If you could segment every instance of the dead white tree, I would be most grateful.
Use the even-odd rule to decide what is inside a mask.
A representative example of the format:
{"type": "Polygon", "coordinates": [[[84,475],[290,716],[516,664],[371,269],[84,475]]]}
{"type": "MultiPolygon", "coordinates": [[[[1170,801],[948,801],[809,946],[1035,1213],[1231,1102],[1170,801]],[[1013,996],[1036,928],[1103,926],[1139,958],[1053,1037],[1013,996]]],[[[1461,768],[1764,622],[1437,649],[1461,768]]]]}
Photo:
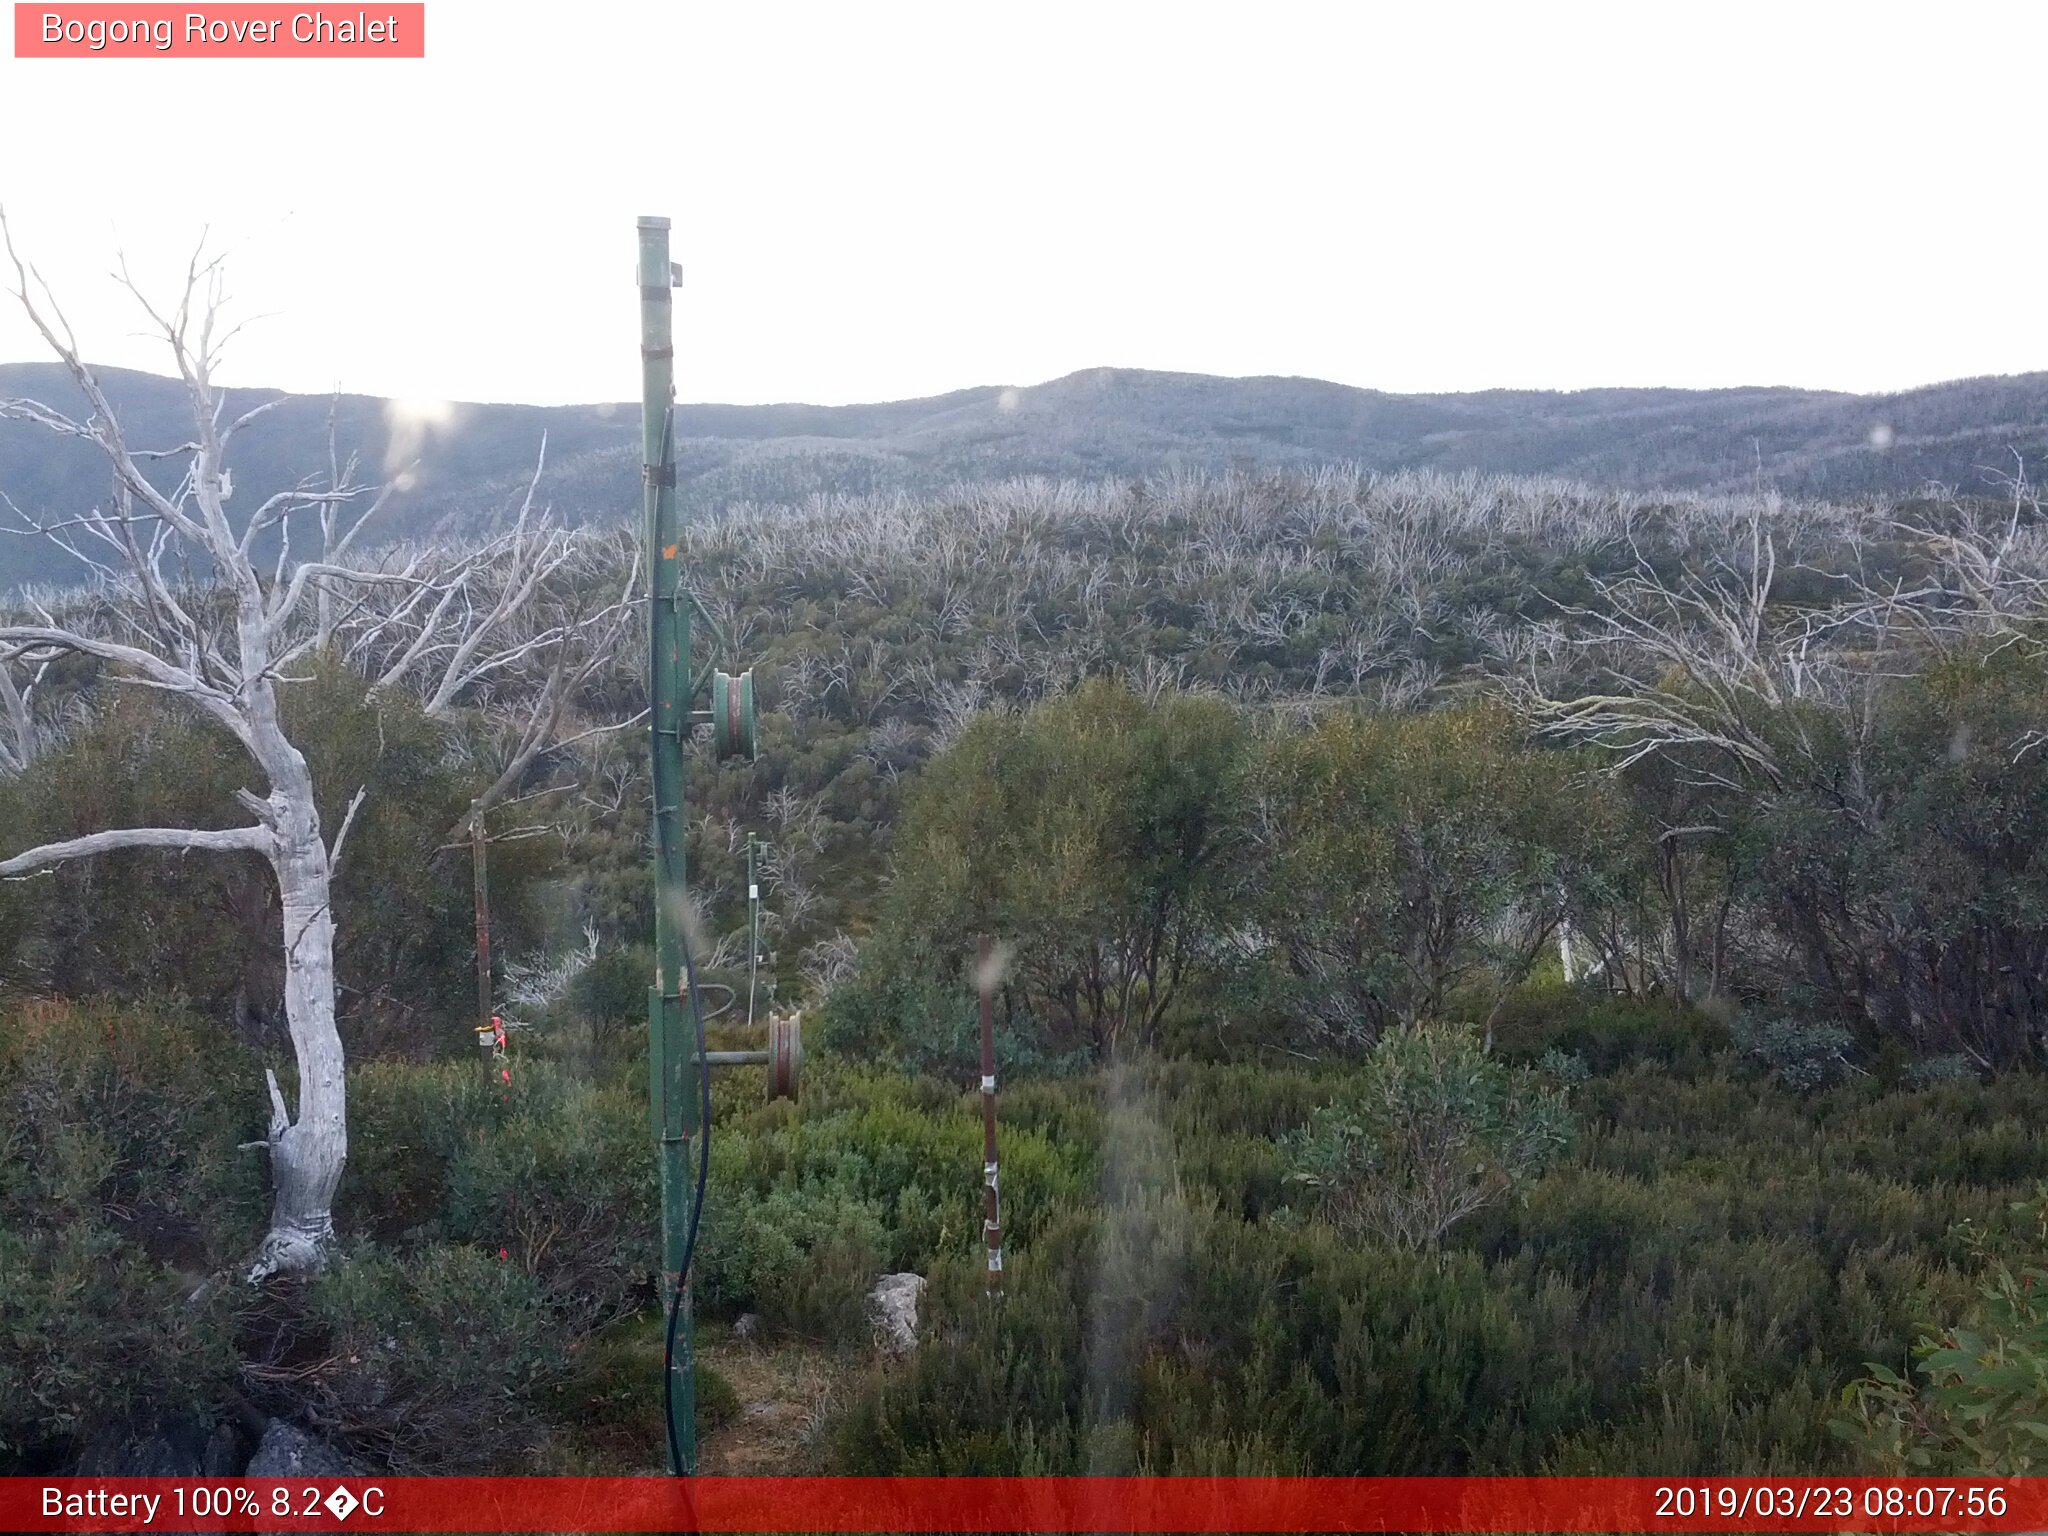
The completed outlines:
{"type": "Polygon", "coordinates": [[[44,737],[34,716],[35,694],[48,665],[46,661],[32,671],[25,685],[17,685],[9,668],[0,667],[0,774],[17,773],[26,769],[39,753],[44,737]]]}
{"type": "MultiPolygon", "coordinates": [[[[439,657],[450,700],[479,678],[508,670],[512,651],[552,652],[556,688],[588,675],[581,647],[606,643],[615,612],[586,635],[566,635],[563,621],[506,644],[524,586],[480,610],[475,592],[486,562],[415,551],[364,559],[355,536],[381,503],[374,488],[356,489],[334,464],[326,482],[276,494],[239,519],[231,515],[228,453],[238,434],[280,401],[273,400],[230,419],[213,374],[233,329],[223,330],[220,264],[195,255],[175,309],[155,309],[123,270],[120,277],[168,346],[191,411],[191,439],[164,450],[133,447],[49,287],[19,256],[2,212],[0,236],[12,273],[10,292],[84,397],[79,417],[37,400],[0,400],[0,417],[28,421],[96,448],[112,473],[111,495],[98,508],[28,523],[20,530],[50,538],[82,560],[96,600],[0,615],[0,735],[11,766],[23,766],[34,731],[26,679],[65,654],[94,658],[106,683],[150,689],[182,703],[239,743],[261,785],[234,795],[249,820],[239,827],[117,827],[0,857],[0,877],[18,878],[105,852],[140,848],[242,854],[262,859],[274,876],[282,913],[285,1014],[298,1072],[295,1115],[273,1071],[265,1071],[272,1115],[262,1147],[269,1153],[274,1208],[249,1278],[320,1268],[333,1245],[332,1204],[348,1153],[344,1052],[336,1026],[334,878],[364,792],[359,788],[331,835],[321,824],[312,769],[281,721],[280,696],[293,668],[352,625],[371,652],[410,619],[404,645],[413,658],[439,657]],[[317,558],[294,559],[292,532],[317,514],[317,558]],[[145,464],[180,468],[179,478],[145,473],[145,464]],[[275,559],[258,557],[266,537],[277,541],[275,559]],[[167,575],[199,569],[203,580],[167,575]]],[[[562,715],[550,696],[541,721],[558,727],[562,715]]]]}
{"type": "MultiPolygon", "coordinates": [[[[1943,641],[1969,631],[1995,634],[2019,620],[2044,587],[2019,557],[2016,525],[1991,529],[1965,518],[1955,530],[1891,524],[1894,541],[1917,551],[1928,572],[1877,578],[1807,565],[1799,573],[1824,601],[1790,602],[1783,592],[1784,548],[1818,536],[1777,505],[1759,498],[1722,523],[1718,541],[1698,532],[1705,558],[1662,573],[1644,556],[1625,577],[1595,582],[1596,603],[1561,610],[1561,622],[1507,683],[1543,735],[1604,753],[1615,773],[1660,758],[1669,772],[1645,787],[1655,798],[1654,878],[1662,899],[1663,936],[1636,934],[1637,971],[1646,976],[1655,950],[1675,990],[1689,995],[1701,969],[1711,992],[1719,984],[1736,896],[1732,867],[1701,892],[1701,860],[1725,837],[1728,804],[1756,806],[1818,792],[1853,831],[1872,832],[1886,814],[1881,797],[1869,790],[1872,746],[1890,685],[1921,670],[1943,641]],[[1594,664],[1594,686],[1584,687],[1562,661],[1572,655],[1594,664]]],[[[1619,963],[1622,953],[1589,928],[1582,935],[1619,963]]]]}
{"type": "Polygon", "coordinates": [[[370,592],[340,626],[351,664],[371,679],[370,696],[409,693],[429,718],[450,724],[465,712],[481,712],[491,726],[495,750],[489,781],[449,836],[459,841],[493,808],[527,787],[528,777],[540,757],[645,721],[645,709],[624,719],[589,722],[577,717],[577,705],[592,683],[626,658],[638,629],[639,550],[619,559],[618,539],[560,527],[534,508],[544,452],[512,528],[458,561],[444,556],[433,581],[370,592]]]}
{"type": "Polygon", "coordinates": [[[1922,562],[1917,581],[1896,580],[1885,587],[1867,580],[1857,583],[1857,597],[1865,607],[1887,619],[1901,618],[1936,643],[1964,636],[1995,640],[2032,639],[2048,606],[2048,513],[2027,477],[2024,461],[2016,454],[2016,471],[2001,477],[2008,493],[2004,509],[1995,516],[1984,502],[1949,499],[1945,523],[1930,517],[1886,519],[1883,530],[1922,562]]]}
{"type": "Polygon", "coordinates": [[[1786,776],[1776,745],[1761,730],[1759,717],[1819,688],[1822,651],[1814,646],[1814,619],[1799,615],[1790,627],[1771,610],[1779,557],[1775,541],[1754,508],[1748,520],[1746,549],[1666,580],[1640,555],[1636,569],[1621,579],[1596,583],[1598,603],[1564,610],[1573,643],[1600,660],[1604,688],[1561,699],[1549,691],[1551,681],[1531,673],[1515,681],[1522,701],[1548,736],[1597,747],[1614,754],[1617,771],[1651,755],[1679,747],[1699,748],[1734,765],[1734,770],[1781,787],[1786,776]]]}

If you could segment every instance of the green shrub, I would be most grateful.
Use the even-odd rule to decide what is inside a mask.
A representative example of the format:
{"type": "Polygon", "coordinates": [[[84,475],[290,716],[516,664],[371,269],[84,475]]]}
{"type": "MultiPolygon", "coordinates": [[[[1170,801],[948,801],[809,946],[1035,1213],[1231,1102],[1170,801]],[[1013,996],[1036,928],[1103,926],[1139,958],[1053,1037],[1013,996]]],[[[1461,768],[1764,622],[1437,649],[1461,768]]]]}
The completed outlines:
{"type": "MultiPolygon", "coordinates": [[[[639,1474],[666,1464],[668,1452],[660,1396],[663,1379],[664,1315],[651,1307],[647,1312],[596,1333],[570,1347],[571,1370],[547,1397],[547,1414],[563,1431],[546,1460],[524,1470],[549,1475],[639,1474]]],[[[725,1376],[709,1365],[700,1351],[693,1360],[697,1432],[700,1439],[734,1420],[741,1407],[735,1390],[725,1376]]]]}
{"type": "Polygon", "coordinates": [[[1249,735],[1242,715],[1220,699],[1183,694],[1147,699],[1111,677],[1096,677],[1023,715],[985,711],[924,769],[910,791],[895,842],[898,873],[881,906],[879,937],[860,958],[864,980],[907,969],[927,984],[915,1000],[939,1022],[972,1019],[954,1004],[980,934],[1002,933],[1010,945],[998,989],[998,1009],[1051,1056],[1077,1050],[1097,1060],[1152,1042],[1176,1001],[1207,970],[1218,922],[1236,906],[1236,854],[1249,735]]]}
{"type": "Polygon", "coordinates": [[[110,1423],[150,1423],[213,1410],[233,1379],[231,1296],[208,1278],[252,1252],[262,1226],[262,1191],[257,1156],[235,1148],[260,1130],[260,1078],[255,1063],[217,1031],[168,1008],[95,1006],[46,1005],[0,1018],[0,1468],[50,1453],[110,1423]]]}
{"type": "Polygon", "coordinates": [[[725,1376],[699,1359],[692,1361],[694,1388],[694,1420],[697,1434],[700,1439],[729,1423],[738,1416],[741,1406],[737,1392],[725,1376]]]}
{"type": "Polygon", "coordinates": [[[1735,1031],[1735,1042],[1744,1054],[1761,1063],[1775,1080],[1795,1092],[1808,1093],[1839,1081],[1852,1070],[1850,1055],[1855,1043],[1852,1034],[1838,1026],[1777,1018],[1758,1021],[1746,1021],[1735,1031]]]}
{"type": "MultiPolygon", "coordinates": [[[[484,752],[451,750],[451,730],[393,692],[369,700],[364,679],[310,657],[281,700],[287,732],[305,755],[320,793],[320,822],[332,833],[358,789],[366,792],[334,884],[338,1004],[353,1057],[386,1051],[413,1056],[466,1039],[465,1019],[473,993],[473,900],[468,859],[436,857],[434,851],[484,783],[484,752]]],[[[15,936],[0,952],[0,983],[120,1002],[165,991],[185,997],[202,1018],[245,1021],[282,1049],[282,926],[274,877],[255,854],[184,857],[139,848],[60,865],[37,880],[29,904],[0,895],[0,932],[15,936]]],[[[223,826],[243,817],[232,796],[248,783],[249,763],[230,736],[173,702],[132,687],[91,688],[92,709],[62,741],[9,784],[4,852],[114,826],[223,826]]],[[[537,886],[554,859],[552,838],[525,838],[494,843],[490,865],[491,918],[500,944],[509,950],[532,942],[537,886]]]]}
{"type": "MultiPolygon", "coordinates": [[[[711,1181],[696,1268],[699,1303],[713,1314],[757,1310],[771,1328],[834,1342],[867,1337],[866,1296],[877,1274],[895,1270],[925,1271],[941,1254],[975,1248],[980,1238],[983,1151],[979,1099],[929,1079],[910,1079],[823,1064],[800,1113],[785,1103],[725,1109],[713,1131],[711,1181]]],[[[1086,1148],[1056,1143],[1034,1128],[1006,1122],[1000,1134],[1006,1218],[1014,1235],[1030,1235],[1048,1211],[1087,1188],[1086,1148]]]]}
{"type": "Polygon", "coordinates": [[[65,1220],[104,1221],[158,1257],[203,1269],[238,1256],[260,1233],[262,1179],[259,1161],[237,1145],[261,1134],[263,1107],[260,1065],[216,1028],[167,1007],[46,1004],[0,1023],[0,1218],[39,1224],[65,1220]]]}
{"type": "MultiPolygon", "coordinates": [[[[860,973],[832,993],[821,1012],[820,1047],[842,1057],[891,1068],[906,1074],[942,1078],[963,1084],[979,1078],[978,1003],[964,976],[951,982],[928,973],[938,965],[918,951],[907,957],[880,949],[863,955],[860,973]]],[[[1070,1076],[1086,1069],[1091,1058],[1084,1048],[1061,1048],[1055,1041],[1056,1032],[1020,1009],[1004,1009],[995,1024],[995,1055],[1001,1080],[1070,1076]]]]}
{"type": "Polygon", "coordinates": [[[927,1320],[924,1342],[893,1369],[873,1373],[835,1425],[835,1467],[855,1474],[952,1475],[1055,1474],[1077,1470],[1077,1437],[1085,1385],[1084,1301],[1093,1260],[1094,1221],[1083,1213],[1063,1209],[1049,1218],[1028,1259],[1006,1269],[1004,1298],[992,1305],[979,1261],[957,1254],[935,1264],[921,1306],[927,1320]]]}
{"type": "Polygon", "coordinates": [[[2048,1188],[2012,1209],[2040,1223],[2029,1242],[1999,1246],[1979,1229],[1968,1232],[1969,1247],[1980,1268],[1977,1299],[1966,1320],[1917,1340],[1913,1350],[1918,1374],[1908,1377],[1879,1362],[1843,1393],[1844,1412],[1830,1427],[1874,1457],[1888,1470],[1907,1474],[2038,1475],[2048,1468],[2048,1263],[2041,1240],[2048,1234],[2048,1188]]]}
{"type": "Polygon", "coordinates": [[[1573,1126],[1561,1095],[1528,1070],[1509,1068],[1487,1058],[1469,1029],[1434,1025],[1390,1032],[1374,1048],[1355,1090],[1322,1111],[1290,1142],[1294,1177],[1315,1189],[1339,1226],[1412,1248],[1434,1248],[1454,1224],[1521,1187],[1568,1146],[1573,1126]]]}
{"type": "Polygon", "coordinates": [[[651,945],[634,944],[606,946],[576,975],[570,987],[565,1011],[568,1016],[567,1038],[547,1042],[560,1053],[573,1059],[580,1056],[594,1073],[607,1076],[643,1061],[647,1024],[647,991],[656,966],[651,945]]]}
{"type": "Polygon", "coordinates": [[[1589,1081],[1594,1074],[1582,1056],[1553,1047],[1542,1054],[1536,1061],[1537,1070],[1562,1085],[1567,1087],[1589,1081]]]}
{"type": "MultiPolygon", "coordinates": [[[[777,1191],[836,1189],[841,1200],[870,1208],[886,1234],[880,1258],[889,1268],[922,1270],[948,1244],[972,1244],[980,1233],[983,1149],[979,1098],[930,1079],[911,1079],[823,1065],[800,1113],[785,1103],[745,1111],[714,1135],[714,1191],[762,1199],[777,1191]]],[[[1087,1147],[1055,1140],[1036,1129],[1006,1117],[999,1132],[1005,1200],[1015,1208],[1018,1235],[1028,1234],[1043,1211],[1087,1186],[1087,1147]]],[[[1093,1086],[1075,1089],[1086,1097],[1093,1086]]]]}
{"type": "Polygon", "coordinates": [[[647,1017],[647,993],[656,965],[651,945],[638,944],[603,947],[575,977],[569,992],[574,1009],[592,1018],[621,1025],[644,1027],[647,1017]]]}
{"type": "Polygon", "coordinates": [[[1906,1068],[1905,1076],[1908,1082],[1915,1087],[1926,1087],[1941,1083],[1976,1082],[1982,1075],[1982,1067],[1968,1055],[1948,1054],[1913,1062],[1906,1068]]]}
{"type": "Polygon", "coordinates": [[[562,1328],[538,1285],[519,1267],[477,1247],[434,1243],[404,1257],[360,1246],[298,1292],[273,1303],[262,1353],[244,1368],[251,1387],[269,1409],[302,1419],[370,1462],[398,1473],[505,1472],[527,1465],[548,1430],[540,1405],[570,1373],[562,1328]]]}
{"type": "Polygon", "coordinates": [[[348,1078],[351,1153],[337,1197],[336,1222],[341,1231],[368,1235],[382,1244],[397,1244],[409,1238],[445,1236],[449,1171],[460,1149],[485,1137],[490,1116],[500,1112],[502,1085],[490,1080],[480,1062],[458,1061],[428,1064],[373,1060],[352,1067],[348,1078]]]}
{"type": "Polygon", "coordinates": [[[28,1471],[33,1458],[55,1454],[109,1424],[151,1424],[214,1411],[234,1382],[236,1367],[229,1297],[217,1292],[202,1305],[193,1305],[194,1277],[150,1257],[107,1225],[87,1220],[70,1220],[39,1228],[0,1222],[0,1471],[28,1471]]]}
{"type": "Polygon", "coordinates": [[[1272,971],[1272,1005],[1301,1043],[1354,1048],[1369,1044],[1388,1028],[1446,1016],[1460,997],[1481,1017],[1541,959],[1574,902],[1605,904],[1633,832],[1621,797],[1574,755],[1532,747],[1523,722],[1495,703],[1463,703],[1431,711],[1324,712],[1311,729],[1275,735],[1259,758],[1254,791],[1263,825],[1249,898],[1251,923],[1269,937],[1264,965],[1272,971]]]}
{"type": "Polygon", "coordinates": [[[447,1227],[450,1238],[490,1248],[494,1243],[535,1280],[551,1307],[574,1329],[586,1330],[627,1315],[648,1300],[658,1261],[657,1169],[647,1128],[645,1100],[636,1094],[548,1077],[529,1066],[516,1073],[512,1101],[500,1107],[480,1134],[459,1146],[448,1169],[447,1227]]]}
{"type": "Polygon", "coordinates": [[[771,1329],[828,1342],[848,1342],[865,1336],[866,1293],[883,1266],[887,1244],[882,1216],[845,1181],[825,1181],[775,1188],[760,1196],[720,1179],[718,1143],[714,1140],[714,1166],[692,1279],[700,1306],[709,1313],[757,1312],[771,1329]]]}
{"type": "Polygon", "coordinates": [[[1504,1001],[1493,1023],[1495,1054],[1511,1062],[1534,1062],[1551,1049],[1581,1057],[1594,1074],[1610,1074],[1633,1062],[1651,1063],[1685,1078],[1710,1071],[1725,1058],[1731,1042],[1727,1025],[1708,1013],[1669,998],[1635,999],[1612,997],[1584,986],[1558,982],[1521,987],[1504,1001]]]}
{"type": "Polygon", "coordinates": [[[492,1080],[478,1063],[371,1063],[353,1073],[351,1087],[352,1150],[338,1217],[344,1231],[367,1231],[385,1244],[447,1239],[507,1253],[568,1325],[582,1331],[624,1315],[645,1301],[658,1262],[656,1172],[644,1098],[629,1089],[591,1086],[552,1063],[528,1057],[517,1062],[510,1087],[492,1080]]]}
{"type": "Polygon", "coordinates": [[[1966,1317],[1968,1248],[1947,1234],[1958,1214],[2010,1244],[2024,1239],[2009,1196],[2048,1174],[2048,1079],[2022,1075],[1903,1091],[1861,1077],[1804,1095],[1684,1053],[1680,1072],[1625,1050],[1617,1070],[1571,1089],[1579,1131],[1574,1155],[1527,1185],[1526,1198],[1477,1210],[1428,1255],[1355,1238],[1252,1197],[1264,1174],[1238,1137],[1306,1123],[1345,1074],[1165,1063],[1122,1069],[1114,1093],[1105,1076],[1025,1085],[1006,1098],[1006,1113],[1089,1170],[1110,1161],[1134,1097],[1154,1118],[1154,1162],[1105,1185],[1091,1175],[1008,1249],[1003,1301],[990,1305],[970,1242],[939,1256],[931,1271],[926,1344],[860,1384],[837,1426],[837,1466],[851,1472],[1301,1471],[1326,1474],[1844,1472],[1872,1469],[1870,1448],[1828,1433],[1842,1388],[1871,1360],[1901,1359],[1928,1316],[1966,1317]]]}

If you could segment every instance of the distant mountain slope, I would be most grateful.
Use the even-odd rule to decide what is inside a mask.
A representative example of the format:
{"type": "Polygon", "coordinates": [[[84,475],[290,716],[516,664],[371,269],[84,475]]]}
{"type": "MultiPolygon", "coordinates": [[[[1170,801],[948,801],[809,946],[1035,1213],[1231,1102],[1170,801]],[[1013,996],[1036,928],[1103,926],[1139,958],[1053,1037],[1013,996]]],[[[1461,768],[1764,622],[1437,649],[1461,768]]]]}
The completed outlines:
{"type": "MultiPolygon", "coordinates": [[[[738,501],[796,501],[815,492],[935,489],[953,481],[1032,473],[1099,478],[1181,467],[1281,466],[1343,459],[1382,469],[1425,467],[1568,476],[1603,485],[1713,489],[1771,484],[1789,492],[1832,497],[1918,489],[1930,480],[1981,491],[2022,452],[2032,464],[2048,458],[2048,372],[1960,381],[1879,397],[1773,387],[1718,390],[1604,389],[1565,393],[1496,390],[1464,395],[1395,395],[1308,379],[1234,378],[1097,368],[1028,388],[975,387],[928,399],[840,407],[683,405],[679,414],[684,497],[699,511],[738,501]]],[[[425,421],[372,397],[294,397],[246,432],[235,453],[238,498],[258,499],[326,466],[329,410],[344,452],[360,452],[373,474],[410,467],[410,487],[389,509],[392,533],[480,532],[518,502],[544,434],[548,445],[547,499],[575,519],[626,517],[638,506],[638,404],[559,407],[455,406],[445,421],[425,421]]],[[[106,477],[90,450],[19,422],[0,422],[0,489],[31,514],[60,516],[104,494],[106,477]]],[[[189,436],[178,384],[146,374],[106,369],[103,383],[135,445],[170,446],[189,436]]],[[[0,364],[0,397],[29,397],[72,410],[77,393],[55,364],[0,364]]],[[[32,540],[0,539],[0,585],[69,575],[68,560],[32,540]]],[[[230,413],[275,393],[232,391],[230,413]]]]}

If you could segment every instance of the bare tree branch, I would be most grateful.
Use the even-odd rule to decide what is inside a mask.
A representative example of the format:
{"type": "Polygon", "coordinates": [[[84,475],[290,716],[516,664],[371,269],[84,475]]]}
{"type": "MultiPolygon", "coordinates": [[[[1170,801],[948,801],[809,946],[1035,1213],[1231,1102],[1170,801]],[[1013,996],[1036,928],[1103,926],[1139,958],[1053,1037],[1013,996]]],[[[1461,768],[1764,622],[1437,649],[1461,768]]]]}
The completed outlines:
{"type": "Polygon", "coordinates": [[[269,853],[274,850],[274,834],[265,826],[217,830],[168,828],[136,828],[108,830],[33,848],[0,862],[0,877],[13,877],[49,866],[112,851],[141,848],[269,853]]]}

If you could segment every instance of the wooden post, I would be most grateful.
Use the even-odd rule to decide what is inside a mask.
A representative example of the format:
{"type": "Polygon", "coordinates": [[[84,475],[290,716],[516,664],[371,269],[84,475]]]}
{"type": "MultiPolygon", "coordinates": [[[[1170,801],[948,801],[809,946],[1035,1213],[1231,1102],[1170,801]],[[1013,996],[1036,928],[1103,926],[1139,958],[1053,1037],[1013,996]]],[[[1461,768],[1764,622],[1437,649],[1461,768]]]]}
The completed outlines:
{"type": "Polygon", "coordinates": [[[475,954],[477,985],[477,1031],[487,1035],[493,1030],[492,988],[487,869],[487,842],[483,814],[473,807],[470,822],[470,836],[472,849],[476,939],[475,954]]]}
{"type": "Polygon", "coordinates": [[[984,1172],[985,1208],[984,1231],[987,1259],[986,1285],[990,1295],[1001,1295],[1003,1265],[999,1189],[996,1089],[993,1036],[993,957],[991,940],[985,935],[979,940],[976,975],[979,994],[981,1082],[984,1134],[984,1172]]]}

